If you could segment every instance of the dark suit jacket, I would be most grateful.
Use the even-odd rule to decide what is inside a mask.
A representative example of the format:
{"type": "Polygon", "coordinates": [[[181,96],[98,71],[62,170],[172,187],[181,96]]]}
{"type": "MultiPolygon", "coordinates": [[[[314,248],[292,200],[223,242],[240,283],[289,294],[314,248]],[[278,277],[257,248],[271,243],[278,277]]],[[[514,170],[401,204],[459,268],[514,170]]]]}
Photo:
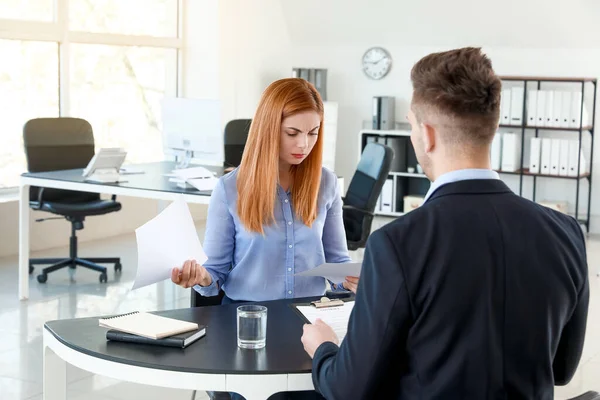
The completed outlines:
{"type": "Polygon", "coordinates": [[[570,217],[517,196],[501,180],[467,180],[441,186],[424,205],[373,233],[367,244],[355,306],[349,322],[347,335],[340,348],[330,342],[322,344],[315,353],[313,364],[313,379],[316,389],[329,399],[553,399],[553,386],[568,383],[576,370],[583,346],[589,298],[589,286],[584,236],[577,222],[570,217]]]}

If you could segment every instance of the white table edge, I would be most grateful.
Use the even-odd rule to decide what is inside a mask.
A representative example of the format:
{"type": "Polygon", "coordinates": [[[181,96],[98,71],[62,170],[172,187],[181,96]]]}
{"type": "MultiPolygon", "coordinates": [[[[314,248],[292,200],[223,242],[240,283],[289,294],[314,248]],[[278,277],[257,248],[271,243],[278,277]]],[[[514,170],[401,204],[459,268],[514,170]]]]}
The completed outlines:
{"type": "Polygon", "coordinates": [[[100,375],[124,381],[148,385],[172,388],[194,390],[228,391],[239,393],[249,400],[267,399],[272,394],[283,391],[314,390],[311,373],[286,374],[220,374],[180,372],[176,371],[143,367],[111,361],[83,353],[73,349],[60,341],[45,327],[43,337],[44,356],[43,375],[44,400],[65,400],[67,383],[66,370],[67,363],[84,370],[100,375]]]}

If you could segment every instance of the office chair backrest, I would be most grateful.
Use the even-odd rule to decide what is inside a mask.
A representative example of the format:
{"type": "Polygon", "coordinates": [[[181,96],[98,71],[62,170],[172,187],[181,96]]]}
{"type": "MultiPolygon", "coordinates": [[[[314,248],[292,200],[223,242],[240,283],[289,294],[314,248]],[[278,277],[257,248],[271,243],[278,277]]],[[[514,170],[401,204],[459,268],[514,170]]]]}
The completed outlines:
{"type": "Polygon", "coordinates": [[[375,207],[385,181],[390,170],[393,157],[393,151],[390,147],[376,143],[368,143],[364,149],[355,173],[352,178],[344,199],[344,208],[343,221],[349,250],[355,250],[365,245],[370,233],[375,207]]]}
{"type": "MultiPolygon", "coordinates": [[[[28,172],[42,172],[71,169],[85,168],[94,155],[94,140],[92,127],[86,120],[77,118],[61,117],[57,118],[38,118],[30,120],[23,126],[23,141],[27,164],[28,172]]],[[[91,200],[99,198],[98,194],[87,193],[53,189],[44,189],[44,200],[51,201],[76,201],[91,200]]],[[[37,200],[39,188],[32,187],[30,192],[31,200],[37,200]]]]}
{"type": "Polygon", "coordinates": [[[359,163],[348,188],[345,198],[344,204],[352,206],[370,212],[374,212],[377,201],[390,170],[393,157],[393,151],[390,147],[376,143],[368,143],[365,147],[361,156],[359,163]]]}
{"type": "Polygon", "coordinates": [[[225,167],[237,167],[240,165],[244,149],[252,120],[250,119],[236,119],[228,122],[225,127],[224,134],[224,155],[225,167]]]}

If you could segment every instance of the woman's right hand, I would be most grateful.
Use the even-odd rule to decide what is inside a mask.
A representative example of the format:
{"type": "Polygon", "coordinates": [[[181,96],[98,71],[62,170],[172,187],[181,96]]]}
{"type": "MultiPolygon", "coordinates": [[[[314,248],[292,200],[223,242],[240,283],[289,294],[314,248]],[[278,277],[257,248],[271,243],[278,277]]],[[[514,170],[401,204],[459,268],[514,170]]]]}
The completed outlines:
{"type": "Polygon", "coordinates": [[[185,288],[189,288],[198,285],[205,287],[210,285],[212,282],[212,278],[208,271],[194,260],[186,260],[181,269],[177,267],[172,269],[171,279],[173,283],[185,288]]]}

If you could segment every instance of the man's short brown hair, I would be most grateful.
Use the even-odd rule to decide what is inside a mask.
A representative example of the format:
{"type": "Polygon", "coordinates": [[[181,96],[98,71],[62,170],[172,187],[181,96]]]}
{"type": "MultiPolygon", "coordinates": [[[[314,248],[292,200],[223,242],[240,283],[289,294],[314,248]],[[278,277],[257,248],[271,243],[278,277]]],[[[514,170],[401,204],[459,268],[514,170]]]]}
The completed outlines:
{"type": "Polygon", "coordinates": [[[498,126],[502,85],[501,81],[493,70],[491,60],[477,48],[469,47],[431,54],[423,58],[414,65],[411,72],[411,77],[413,88],[413,111],[420,122],[440,124],[448,142],[464,145],[480,146],[491,142],[498,126]]]}

